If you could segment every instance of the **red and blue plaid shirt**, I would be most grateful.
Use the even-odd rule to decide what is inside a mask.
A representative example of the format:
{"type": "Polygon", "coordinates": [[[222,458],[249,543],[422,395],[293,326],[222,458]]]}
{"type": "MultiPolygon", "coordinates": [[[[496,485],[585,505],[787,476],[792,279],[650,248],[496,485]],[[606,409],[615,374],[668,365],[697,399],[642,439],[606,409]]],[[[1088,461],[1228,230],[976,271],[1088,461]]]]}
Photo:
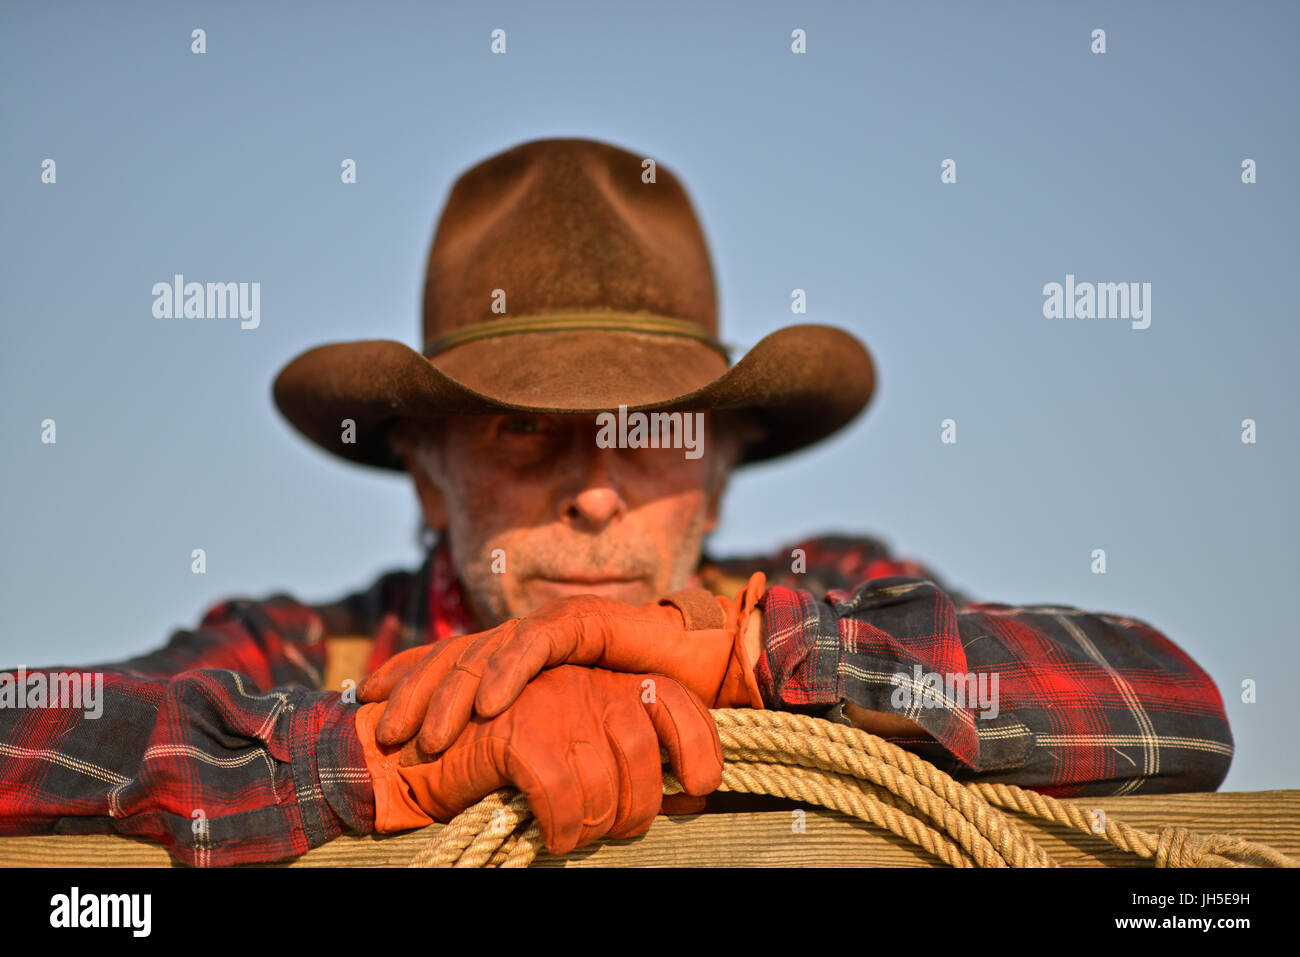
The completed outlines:
{"type": "MultiPolygon", "coordinates": [[[[110,665],[41,669],[45,672],[103,672],[103,713],[95,718],[76,708],[0,707],[0,834],[111,832],[163,842],[180,861],[202,867],[290,859],[343,833],[373,831],[373,792],[354,724],[354,694],[323,689],[327,637],[346,635],[374,638],[367,673],[404,648],[473,631],[444,545],[431,546],[421,570],[389,572],[369,587],[332,604],[306,605],[282,593],[260,601],[229,600],[212,607],[196,629],[179,631],[156,653],[110,665]]],[[[767,706],[843,720],[843,702],[912,718],[931,739],[893,739],[961,777],[1015,783],[1057,796],[1104,795],[1216,789],[1226,775],[1234,747],[1219,693],[1209,675],[1160,632],[1139,620],[1063,607],[972,604],[916,563],[893,560],[875,540],[823,538],[793,547],[767,560],[704,561],[698,580],[715,588],[762,569],[770,582],[765,599],[766,653],[755,669],[767,706]],[[996,688],[995,709],[973,692],[996,688]]]]}

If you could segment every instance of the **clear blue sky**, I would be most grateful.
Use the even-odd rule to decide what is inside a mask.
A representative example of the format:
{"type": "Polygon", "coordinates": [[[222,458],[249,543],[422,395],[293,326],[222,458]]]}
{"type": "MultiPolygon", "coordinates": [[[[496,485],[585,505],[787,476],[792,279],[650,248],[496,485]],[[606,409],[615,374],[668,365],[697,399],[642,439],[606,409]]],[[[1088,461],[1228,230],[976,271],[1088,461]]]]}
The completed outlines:
{"type": "Polygon", "coordinates": [[[389,337],[416,344],[424,259],[448,186],[462,169],[518,142],[544,136],[592,136],[655,157],[684,178],[713,246],[726,338],[744,347],[790,321],[790,290],[808,290],[808,320],[845,326],[866,341],[880,366],[880,390],[867,416],[816,451],[736,475],[714,551],[766,550],[814,532],[871,532],[984,601],[1059,603],[1138,616],[1161,628],[1212,673],[1225,697],[1238,749],[1225,789],[1300,788],[1295,730],[1297,532],[1297,183],[1300,20],[1295,4],[767,3],[548,4],[6,3],[0,11],[0,295],[3,299],[0,665],[106,661],[156,647],[222,597],[287,591],[307,601],[334,597],[417,559],[410,481],[333,461],[293,433],[271,405],[270,381],[288,359],[322,341],[389,337]],[[179,272],[198,280],[261,282],[261,327],[153,319],[151,286],[179,272]],[[1080,280],[1152,283],[1152,325],[1044,319],[1042,287],[1070,273],[1080,280]],[[958,421],[957,445],[939,442],[941,419],[958,421]],[[506,29],[507,55],[489,53],[490,31],[506,29]],[[357,160],[358,184],[340,184],[342,159],[357,160]],[[207,575],[189,572],[194,547],[207,549],[207,575]],[[807,30],[808,54],[789,52],[793,28],[807,30]],[[44,418],[57,420],[57,446],[39,442],[44,418]],[[1092,549],[1106,549],[1108,574],[1090,572],[1092,549]],[[193,28],[206,29],[207,54],[189,52],[193,28]],[[39,182],[43,159],[57,161],[57,185],[39,182]],[[1239,441],[1243,418],[1257,420],[1257,444],[1239,441]],[[1091,30],[1106,30],[1107,53],[1090,53],[1091,30]],[[957,184],[939,183],[944,159],[957,161],[957,184]],[[1257,161],[1258,183],[1241,183],[1242,159],[1257,161]],[[1245,679],[1257,681],[1257,703],[1240,701],[1245,679]]]}

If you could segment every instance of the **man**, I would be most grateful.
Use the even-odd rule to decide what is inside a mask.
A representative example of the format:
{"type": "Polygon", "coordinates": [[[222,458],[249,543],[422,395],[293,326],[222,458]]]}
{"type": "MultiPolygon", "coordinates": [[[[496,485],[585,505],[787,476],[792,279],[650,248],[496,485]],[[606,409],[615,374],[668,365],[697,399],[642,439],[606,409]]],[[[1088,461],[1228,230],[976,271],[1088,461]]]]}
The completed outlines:
{"type": "Polygon", "coordinates": [[[180,859],[199,865],[284,860],[345,832],[388,832],[446,819],[503,784],[526,793],[551,851],[644,832],[658,812],[699,811],[720,780],[721,752],[708,707],[762,707],[804,711],[885,735],[965,778],[1013,782],[1059,796],[1215,789],[1225,777],[1233,743],[1215,684],[1184,652],[1143,621],[1063,607],[974,604],[871,539],[818,538],[761,560],[701,560],[730,469],[787,454],[835,433],[866,407],[875,383],[867,350],[844,331],[795,325],[767,336],[734,365],[716,338],[715,292],[706,244],[684,190],[668,170],[602,142],[546,139],[517,146],[465,172],[450,193],[430,254],[424,301],[424,351],[379,340],[323,345],[296,358],[276,378],[274,399],[291,424],[325,450],[352,461],[411,473],[432,540],[418,572],[395,571],[338,602],[309,607],[285,595],[223,602],[157,653],[106,667],[102,717],[66,708],[0,709],[0,833],[113,831],[165,842],[180,859]],[[688,793],[662,799],[661,747],[688,793]]]}

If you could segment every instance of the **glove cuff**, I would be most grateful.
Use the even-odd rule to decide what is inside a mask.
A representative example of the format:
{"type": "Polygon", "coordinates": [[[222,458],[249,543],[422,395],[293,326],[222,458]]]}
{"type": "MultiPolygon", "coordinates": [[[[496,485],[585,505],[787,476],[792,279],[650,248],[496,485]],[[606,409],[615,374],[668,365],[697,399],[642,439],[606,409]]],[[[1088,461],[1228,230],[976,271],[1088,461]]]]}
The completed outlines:
{"type": "Polygon", "coordinates": [[[671,593],[658,601],[660,605],[671,604],[682,616],[685,629],[689,631],[726,628],[727,624],[726,610],[719,605],[717,597],[703,588],[688,588],[671,593]]]}
{"type": "Polygon", "coordinates": [[[434,822],[433,818],[423,811],[415,800],[408,784],[400,773],[399,767],[400,747],[386,748],[377,743],[375,729],[385,707],[385,701],[361,705],[356,714],[356,728],[365,756],[366,764],[373,783],[375,806],[375,832],[388,833],[424,827],[434,822]]]}
{"type": "Polygon", "coordinates": [[[766,578],[764,572],[755,572],[751,576],[744,589],[731,599],[715,595],[716,605],[725,617],[726,627],[732,636],[732,653],[726,676],[713,707],[748,707],[760,710],[764,709],[763,699],[754,671],[755,662],[751,661],[746,646],[746,637],[752,615],[763,613],[756,605],[765,592],[766,578]]]}
{"type": "Polygon", "coordinates": [[[728,598],[701,588],[686,588],[659,599],[659,606],[672,606],[679,614],[689,642],[706,642],[710,652],[697,658],[697,662],[708,661],[708,668],[694,668],[692,675],[695,680],[686,682],[708,707],[752,707],[763,710],[763,695],[754,676],[754,664],[745,648],[745,634],[749,627],[750,615],[763,614],[756,606],[767,586],[767,576],[755,571],[735,598],[728,598]],[[711,632],[706,635],[689,635],[693,632],[711,632]]]}
{"type": "Polygon", "coordinates": [[[660,600],[659,605],[671,605],[680,614],[687,632],[708,631],[716,633],[707,637],[701,635],[698,639],[718,642],[713,647],[728,655],[724,670],[719,674],[717,668],[721,661],[721,653],[711,657],[715,663],[705,685],[709,690],[700,696],[712,708],[747,707],[764,710],[763,700],[745,644],[746,634],[752,614],[762,614],[755,606],[764,593],[766,584],[765,573],[755,572],[741,591],[733,598],[713,594],[702,588],[685,589],[672,593],[660,600]],[[718,689],[710,702],[711,689],[718,689]]]}

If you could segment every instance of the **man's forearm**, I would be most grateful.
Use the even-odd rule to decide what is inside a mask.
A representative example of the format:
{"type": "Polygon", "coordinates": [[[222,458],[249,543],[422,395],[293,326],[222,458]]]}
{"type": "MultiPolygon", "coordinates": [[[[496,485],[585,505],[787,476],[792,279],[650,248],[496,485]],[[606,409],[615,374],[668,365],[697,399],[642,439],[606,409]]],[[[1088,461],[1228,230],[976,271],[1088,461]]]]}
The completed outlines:
{"type": "MultiPolygon", "coordinates": [[[[178,859],[191,866],[273,862],[294,857],[346,831],[365,833],[373,829],[373,794],[354,724],[355,707],[342,704],[340,695],[288,684],[263,691],[248,677],[229,670],[201,668],[170,678],[106,672],[93,712],[58,701],[43,701],[41,707],[0,708],[0,751],[7,765],[0,787],[0,835],[49,833],[68,823],[79,833],[115,833],[163,843],[178,859]]],[[[27,672],[48,689],[68,684],[66,672],[27,672]]]]}
{"type": "MultiPolygon", "coordinates": [[[[843,713],[860,729],[884,737],[929,738],[928,732],[916,722],[895,714],[869,710],[846,701],[843,713]]],[[[765,630],[764,617],[761,613],[752,615],[748,624],[746,639],[746,648],[750,662],[757,662],[765,647],[765,630]]]]}
{"type": "Polygon", "coordinates": [[[823,601],[806,591],[773,587],[764,596],[765,638],[756,676],[768,707],[796,710],[843,703],[847,720],[875,734],[914,737],[908,746],[918,746],[962,772],[1051,791],[1057,797],[1124,792],[1156,793],[1216,789],[1225,777],[1234,747],[1220,695],[1210,676],[1164,635],[1141,620],[1059,606],[1013,606],[990,603],[958,605],[929,579],[893,576],[868,581],[854,591],[832,590],[823,601]]]}
{"type": "Polygon", "coordinates": [[[846,701],[843,713],[860,729],[884,737],[930,738],[929,733],[916,722],[895,714],[868,710],[846,701]]]}

